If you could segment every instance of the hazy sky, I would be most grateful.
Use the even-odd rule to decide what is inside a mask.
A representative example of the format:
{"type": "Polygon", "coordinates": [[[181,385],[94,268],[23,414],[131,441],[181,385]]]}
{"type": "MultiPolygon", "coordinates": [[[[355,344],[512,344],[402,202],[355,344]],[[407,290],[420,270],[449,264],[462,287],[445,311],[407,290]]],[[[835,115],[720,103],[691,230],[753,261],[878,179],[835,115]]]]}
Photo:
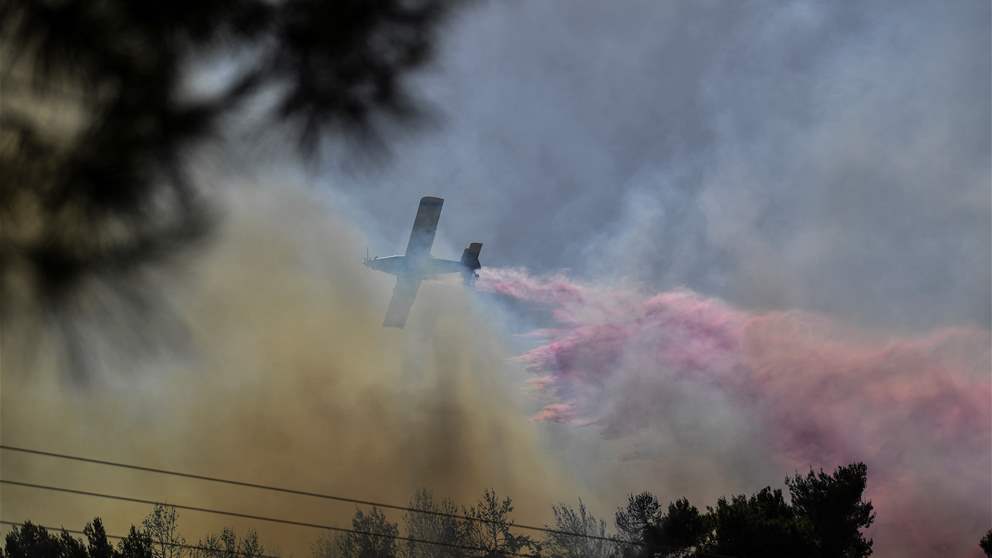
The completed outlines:
{"type": "MultiPolygon", "coordinates": [[[[205,185],[219,182],[218,208],[226,214],[217,235],[181,279],[164,281],[163,294],[189,331],[189,350],[122,365],[102,361],[100,390],[67,390],[55,375],[7,376],[3,438],[127,461],[223,472],[272,483],[291,475],[304,487],[398,501],[424,484],[466,501],[487,485],[517,498],[523,517],[540,522],[554,498],[582,496],[605,518],[627,491],[649,489],[711,505],[717,495],[780,485],[787,470],[773,460],[796,407],[845,451],[836,459],[869,460],[875,479],[906,479],[943,497],[941,509],[923,488],[901,501],[881,483],[871,488],[891,534],[908,528],[894,509],[953,510],[985,525],[990,507],[974,487],[987,491],[989,379],[992,242],[990,17],[988,0],[832,2],[503,0],[479,2],[460,12],[443,33],[435,67],[413,80],[436,114],[435,124],[388,140],[392,156],[376,165],[350,165],[340,157],[309,168],[274,148],[273,163],[232,141],[235,164],[212,150],[196,160],[205,185]],[[450,285],[424,284],[405,331],[380,326],[392,279],[360,267],[366,237],[375,255],[402,251],[421,195],[446,197],[434,255],[455,258],[467,241],[483,241],[482,265],[536,288],[555,282],[587,295],[577,303],[523,296],[505,313],[450,285]],[[707,316],[740,348],[700,373],[669,353],[691,345],[707,316]],[[570,364],[582,366],[595,388],[561,381],[567,370],[525,370],[514,357],[536,354],[554,355],[592,348],[570,364]],[[574,312],[549,339],[503,335],[529,328],[514,312],[549,313],[574,312]],[[594,425],[529,421],[542,408],[617,419],[594,425]],[[764,391],[715,390],[708,380],[742,373],[764,391]],[[596,343],[596,324],[626,327],[624,343],[596,343]],[[413,444],[429,449],[399,477],[392,466],[413,444]],[[754,355],[754,326],[774,351],[754,355]],[[960,440],[941,429],[966,413],[960,440]]],[[[80,329],[90,337],[117,328],[98,295],[80,329]]],[[[34,496],[3,493],[15,514],[60,509],[34,496]]],[[[25,459],[3,462],[3,474],[55,474],[25,459]]],[[[263,530],[282,549],[311,542],[263,530]]],[[[947,530],[937,542],[978,537],[947,530]]],[[[907,555],[899,549],[888,538],[881,556],[907,555]]],[[[287,137],[273,133],[266,141],[290,147],[287,137]]],[[[176,494],[163,483],[153,494],[176,494]]],[[[81,520],[91,507],[71,508],[81,520]]],[[[786,463],[813,464],[805,455],[786,463]]]]}
{"type": "Polygon", "coordinates": [[[380,169],[351,174],[327,171],[318,180],[351,197],[377,240],[372,252],[398,252],[403,248],[418,196],[437,193],[447,199],[435,253],[453,255],[469,240],[484,241],[482,263],[544,271],[567,269],[589,278],[629,278],[656,288],[683,285],[752,308],[806,308],[871,325],[917,330],[946,324],[990,324],[990,4],[984,1],[900,2],[625,2],[621,6],[596,2],[483,2],[462,13],[446,35],[435,70],[420,79],[425,97],[433,103],[440,125],[392,143],[394,159],[380,169]]]}

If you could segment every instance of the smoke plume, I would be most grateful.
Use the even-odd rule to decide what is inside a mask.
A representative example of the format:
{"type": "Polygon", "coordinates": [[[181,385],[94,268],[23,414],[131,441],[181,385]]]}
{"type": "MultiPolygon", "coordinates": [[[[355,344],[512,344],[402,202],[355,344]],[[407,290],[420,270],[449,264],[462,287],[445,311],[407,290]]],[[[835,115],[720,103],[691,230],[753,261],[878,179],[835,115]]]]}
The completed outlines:
{"type": "Polygon", "coordinates": [[[634,288],[607,288],[576,283],[563,275],[536,277],[518,269],[489,269],[480,280],[481,288],[517,300],[542,305],[552,314],[556,326],[536,332],[541,341],[517,359],[538,376],[534,383],[548,401],[535,419],[595,427],[604,437],[637,439],[632,458],[658,462],[659,470],[670,470],[663,494],[677,496],[680,489],[696,497],[707,492],[696,488],[732,475],[742,479],[739,491],[756,491],[745,471],[765,461],[782,474],[861,461],[869,464],[869,494],[879,518],[872,530],[878,556],[970,555],[991,521],[992,465],[992,384],[990,380],[990,331],[970,328],[945,328],[910,337],[859,330],[809,312],[750,312],[685,289],[645,295],[634,288]]]}
{"type": "MultiPolygon", "coordinates": [[[[485,321],[483,313],[460,286],[424,283],[404,331],[380,327],[392,287],[391,278],[361,267],[364,238],[315,193],[293,185],[265,188],[239,184],[224,195],[228,212],[215,240],[182,270],[147,280],[174,317],[181,335],[164,333],[155,319],[131,315],[122,325],[113,323],[129,311],[115,306],[97,284],[80,296],[74,311],[50,319],[71,326],[91,362],[87,382],[71,382],[60,370],[64,354],[58,326],[26,307],[5,328],[2,395],[2,441],[6,444],[402,504],[420,487],[468,505],[490,487],[515,499],[517,521],[543,521],[568,484],[540,448],[535,427],[518,404],[522,370],[508,363],[508,352],[485,321]],[[139,329],[170,339],[166,350],[133,358],[126,354],[139,329]]],[[[8,479],[336,525],[347,525],[355,506],[20,454],[3,451],[1,477],[8,479]]],[[[109,533],[123,533],[149,511],[147,506],[5,486],[0,495],[3,519],[79,528],[96,515],[104,517],[109,533]]],[[[226,525],[257,528],[269,551],[305,556],[319,532],[180,511],[180,528],[190,541],[226,525]]]]}

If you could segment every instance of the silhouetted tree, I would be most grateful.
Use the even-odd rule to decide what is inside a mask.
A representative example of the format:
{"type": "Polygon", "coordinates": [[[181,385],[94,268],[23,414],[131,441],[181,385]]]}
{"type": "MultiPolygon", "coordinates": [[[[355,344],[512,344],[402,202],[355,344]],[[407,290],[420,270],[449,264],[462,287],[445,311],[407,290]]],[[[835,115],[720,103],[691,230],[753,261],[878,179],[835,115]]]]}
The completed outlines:
{"type": "Polygon", "coordinates": [[[53,536],[44,528],[27,521],[21,526],[15,527],[5,536],[4,555],[9,558],[34,558],[47,557],[84,558],[88,555],[85,546],[78,540],[72,537],[65,530],[58,536],[53,536]]]}
{"type": "Polygon", "coordinates": [[[837,468],[832,474],[810,471],[805,477],[799,476],[785,479],[791,498],[791,503],[798,519],[811,527],[814,551],[810,556],[825,558],[859,558],[872,555],[872,540],[864,538],[861,530],[870,526],[874,520],[873,505],[862,498],[867,484],[867,466],[861,462],[837,468]]]}
{"type": "Polygon", "coordinates": [[[832,474],[810,471],[806,476],[786,477],[789,501],[781,490],[766,487],[751,496],[737,495],[720,499],[703,514],[685,498],[673,501],[663,510],[654,496],[648,492],[629,496],[626,506],[618,510],[616,517],[617,528],[623,539],[632,543],[623,548],[623,555],[630,557],[662,557],[719,556],[777,558],[800,556],[812,558],[862,558],[872,555],[872,541],[864,538],[862,531],[872,524],[874,517],[871,503],[863,499],[867,478],[867,466],[857,463],[837,468],[832,474]]]}
{"type": "Polygon", "coordinates": [[[156,504],[150,514],[143,519],[142,526],[143,532],[150,540],[152,544],[152,553],[154,558],[182,558],[182,545],[186,544],[185,538],[178,533],[178,518],[175,508],[162,504],[156,504]]]}
{"type": "Polygon", "coordinates": [[[719,499],[715,508],[710,508],[709,513],[713,528],[713,537],[707,548],[708,552],[743,558],[753,557],[782,558],[797,556],[812,556],[808,534],[796,520],[796,513],[785,500],[781,491],[767,487],[749,497],[742,495],[719,499]]]}
{"type": "MultiPolygon", "coordinates": [[[[580,500],[577,510],[564,504],[553,506],[556,532],[548,532],[541,543],[513,531],[511,498],[499,499],[494,491],[486,490],[477,505],[463,510],[460,519],[451,500],[435,501],[427,490],[415,493],[405,518],[405,536],[467,547],[463,549],[409,542],[402,546],[398,541],[399,527],[388,520],[380,509],[356,510],[351,523],[352,531],[321,537],[314,548],[314,558],[351,558],[502,557],[524,553],[551,558],[609,558],[620,557],[680,558],[721,556],[739,558],[865,558],[872,554],[872,540],[866,540],[861,531],[870,526],[874,518],[872,504],[863,498],[867,477],[867,466],[858,463],[840,467],[830,474],[820,471],[786,478],[790,500],[780,490],[766,487],[753,494],[721,498],[703,514],[685,498],[674,500],[663,509],[656,497],[647,492],[628,496],[627,504],[615,513],[619,537],[608,535],[605,523],[595,518],[580,500]]],[[[29,522],[7,534],[0,558],[30,558],[55,556],[61,558],[210,558],[261,557],[264,551],[254,530],[240,538],[229,528],[198,542],[197,548],[184,549],[185,540],[178,534],[176,510],[164,505],[157,505],[138,528],[132,526],[128,535],[113,548],[99,518],[84,527],[85,544],[64,531],[56,536],[29,522]]],[[[992,529],[978,543],[988,556],[992,550],[992,529]]]]}
{"type": "MultiPolygon", "coordinates": [[[[405,532],[408,537],[420,540],[436,541],[452,545],[468,546],[464,538],[465,531],[461,521],[453,516],[458,514],[458,507],[449,499],[435,500],[428,490],[419,490],[411,500],[408,507],[428,513],[407,512],[404,517],[405,532]]],[[[465,551],[454,547],[416,543],[408,541],[404,548],[404,558],[457,558],[465,555],[465,551]]]]}
{"type": "Polygon", "coordinates": [[[340,533],[319,539],[314,549],[314,558],[395,558],[399,555],[395,537],[398,536],[398,526],[388,521],[382,511],[374,507],[368,512],[358,509],[352,518],[352,529],[356,532],[340,533]]]}
{"type": "Polygon", "coordinates": [[[200,540],[195,546],[200,547],[192,550],[191,555],[195,558],[260,558],[264,553],[264,549],[258,539],[257,533],[253,530],[249,530],[247,534],[239,538],[233,529],[225,527],[219,535],[209,535],[206,539],[200,540]]]}
{"type": "Polygon", "coordinates": [[[987,557],[992,558],[992,529],[990,529],[982,538],[979,543],[980,548],[983,550],[987,557]]]}
{"type": "Polygon", "coordinates": [[[669,504],[665,513],[657,512],[648,529],[645,544],[648,555],[677,556],[687,555],[691,550],[701,545],[706,538],[708,520],[695,506],[691,505],[687,499],[681,498],[669,504]]]}
{"type": "Polygon", "coordinates": [[[178,533],[177,515],[174,508],[159,504],[143,521],[141,527],[131,526],[128,534],[120,539],[116,547],[110,543],[101,519],[97,517],[83,528],[83,541],[63,530],[58,536],[49,533],[46,529],[27,522],[22,527],[16,527],[6,536],[4,547],[0,549],[0,557],[21,558],[158,558],[162,556],[177,558],[261,558],[265,552],[254,529],[240,539],[232,529],[224,528],[221,533],[209,536],[196,545],[185,546],[185,541],[178,533]]]}
{"type": "Polygon", "coordinates": [[[863,499],[867,478],[867,468],[862,462],[837,468],[831,475],[821,471],[786,479],[791,501],[787,503],[781,491],[767,487],[749,497],[742,495],[719,499],[716,508],[710,508],[706,519],[708,532],[699,546],[702,553],[714,553],[742,558],[806,556],[812,558],[862,558],[872,555],[872,541],[865,539],[861,531],[870,526],[874,519],[871,503],[863,499]]]}
{"type": "Polygon", "coordinates": [[[153,558],[151,541],[132,526],[130,534],[121,540],[116,548],[110,544],[101,520],[97,518],[85,526],[83,532],[86,542],[81,541],[63,530],[58,536],[50,534],[46,529],[27,522],[22,526],[13,528],[5,538],[4,548],[0,552],[0,556],[11,558],[153,558]]]}
{"type": "Polygon", "coordinates": [[[138,529],[132,525],[127,536],[120,540],[118,544],[118,553],[121,558],[153,558],[152,545],[151,538],[143,531],[138,529]]]}
{"type": "Polygon", "coordinates": [[[639,545],[643,545],[648,538],[647,530],[656,514],[660,508],[660,504],[656,496],[646,491],[636,495],[632,494],[628,495],[627,505],[618,509],[615,515],[615,523],[622,541],[634,544],[623,545],[622,550],[624,556],[639,556],[644,552],[639,545]]]}
{"type": "Polygon", "coordinates": [[[553,506],[553,511],[555,522],[553,529],[567,533],[574,533],[582,536],[575,536],[558,533],[548,533],[542,544],[542,551],[550,558],[609,558],[617,555],[617,546],[614,542],[587,537],[608,537],[605,522],[594,517],[580,499],[578,510],[563,504],[553,506]]]}
{"type": "Polygon", "coordinates": [[[480,555],[489,558],[501,558],[514,553],[519,553],[537,548],[535,543],[529,536],[516,534],[511,531],[512,523],[510,516],[513,510],[512,500],[508,497],[500,500],[494,490],[486,490],[477,505],[463,510],[463,514],[472,520],[464,522],[464,539],[467,545],[483,549],[480,555]]]}
{"type": "Polygon", "coordinates": [[[115,558],[117,554],[114,548],[109,542],[101,518],[96,518],[84,527],[83,533],[87,540],[87,550],[89,558],[115,558]]]}

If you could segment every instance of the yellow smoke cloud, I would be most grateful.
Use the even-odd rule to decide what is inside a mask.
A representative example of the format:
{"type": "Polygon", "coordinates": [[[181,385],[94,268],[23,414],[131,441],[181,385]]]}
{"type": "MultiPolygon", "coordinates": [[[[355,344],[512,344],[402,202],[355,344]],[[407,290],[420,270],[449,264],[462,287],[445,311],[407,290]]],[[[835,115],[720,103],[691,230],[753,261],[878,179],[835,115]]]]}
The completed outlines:
{"type": "MultiPolygon", "coordinates": [[[[364,237],[312,193],[291,185],[272,189],[240,189],[223,204],[229,209],[210,245],[201,249],[184,272],[148,283],[162,289],[156,294],[184,326],[187,340],[153,356],[143,351],[138,358],[110,358],[128,343],[108,295],[94,286],[71,317],[84,348],[102,356],[84,384],[72,383],[61,370],[56,322],[31,327],[28,310],[8,322],[2,381],[2,437],[3,443],[403,504],[420,486],[469,504],[488,486],[515,499],[518,520],[546,522],[551,503],[567,496],[558,470],[541,450],[535,425],[527,420],[523,385],[484,309],[460,286],[424,283],[405,330],[383,329],[380,324],[392,288],[391,278],[363,268],[360,259],[364,237]],[[109,351],[105,334],[119,336],[109,351]]],[[[355,506],[351,505],[3,452],[0,470],[3,478],[346,526],[355,506]]],[[[0,488],[0,516],[78,529],[95,515],[103,516],[111,533],[122,533],[145,515],[147,506],[5,486],[0,488]]],[[[223,525],[257,529],[269,549],[304,556],[319,532],[180,511],[180,529],[191,542],[223,525]]]]}

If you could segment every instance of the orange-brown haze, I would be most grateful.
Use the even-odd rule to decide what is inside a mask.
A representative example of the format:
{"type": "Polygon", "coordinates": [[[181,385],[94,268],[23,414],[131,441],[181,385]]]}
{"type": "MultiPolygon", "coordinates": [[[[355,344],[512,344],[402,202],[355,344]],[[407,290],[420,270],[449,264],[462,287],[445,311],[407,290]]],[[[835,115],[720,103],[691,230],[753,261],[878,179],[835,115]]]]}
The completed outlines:
{"type": "MultiPolygon", "coordinates": [[[[549,521],[551,503],[576,496],[541,449],[536,425],[526,418],[534,409],[521,408],[523,382],[497,332],[487,324],[486,310],[458,285],[424,283],[405,330],[383,329],[380,323],[391,292],[391,278],[363,268],[360,259],[365,240],[348,221],[303,188],[282,186],[271,189],[242,188],[221,205],[227,209],[212,241],[187,260],[183,271],[148,281],[160,314],[127,320],[107,289],[91,285],[70,315],[43,319],[25,303],[7,324],[2,376],[2,442],[7,444],[403,504],[418,487],[469,505],[489,486],[515,499],[517,521],[549,521]],[[81,381],[66,373],[62,321],[71,321],[89,362],[81,381]],[[169,338],[168,347],[120,356],[134,342],[155,334],[169,338]]],[[[2,478],[335,525],[347,525],[356,506],[4,451],[2,455],[2,478]]],[[[149,511],[148,506],[7,486],[0,487],[0,514],[4,520],[25,520],[77,529],[94,516],[104,517],[109,533],[123,533],[149,511]]],[[[179,527],[189,543],[225,525],[257,529],[267,550],[304,557],[321,532],[179,510],[179,527]]],[[[387,512],[394,522],[403,519],[398,512],[387,512]]]]}

